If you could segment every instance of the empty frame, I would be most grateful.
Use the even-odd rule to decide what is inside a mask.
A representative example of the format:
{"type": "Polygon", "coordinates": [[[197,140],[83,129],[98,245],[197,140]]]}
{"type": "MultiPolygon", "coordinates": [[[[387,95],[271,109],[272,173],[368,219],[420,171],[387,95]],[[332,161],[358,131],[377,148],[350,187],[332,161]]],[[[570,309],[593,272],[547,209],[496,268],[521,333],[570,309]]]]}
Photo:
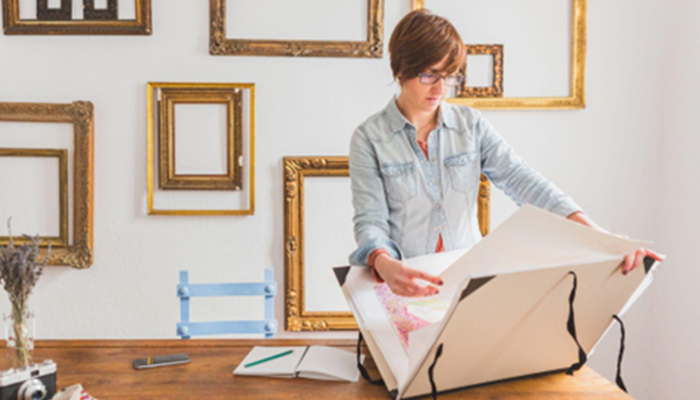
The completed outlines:
{"type": "MultiPolygon", "coordinates": [[[[242,96],[240,88],[199,88],[194,85],[188,88],[162,88],[159,104],[159,187],[164,190],[241,190],[243,169],[242,160],[242,96]],[[177,153],[183,154],[187,149],[197,150],[197,141],[206,133],[192,126],[180,133],[180,141],[176,140],[176,105],[188,105],[198,104],[204,105],[221,104],[225,109],[225,116],[221,118],[214,112],[211,120],[225,120],[223,128],[224,145],[220,146],[224,165],[221,171],[216,171],[216,166],[203,165],[202,159],[198,164],[196,159],[189,162],[189,167],[183,163],[178,164],[177,153]],[[176,146],[178,142],[183,142],[182,146],[176,146]]],[[[218,154],[217,149],[201,158],[216,159],[218,154]]],[[[207,110],[199,108],[199,114],[203,114],[207,110]]],[[[191,125],[198,124],[190,117],[191,125]]]]}
{"type": "MultiPolygon", "coordinates": [[[[72,228],[69,232],[69,242],[62,247],[52,247],[48,265],[67,265],[76,268],[89,268],[93,262],[93,190],[94,184],[93,151],[94,112],[92,102],[78,101],[70,104],[36,103],[10,103],[0,102],[0,125],[3,121],[10,122],[67,123],[72,124],[72,183],[72,228]]],[[[51,154],[62,154],[61,150],[51,150],[51,154]]],[[[0,132],[0,143],[4,142],[3,134],[0,132]]],[[[42,248],[41,252],[42,256],[46,254],[46,248],[42,248]]],[[[19,151],[22,149],[15,149],[10,151],[19,151]]]]}
{"type": "Polygon", "coordinates": [[[344,57],[381,58],[383,51],[383,22],[384,0],[367,0],[368,8],[366,41],[311,40],[290,40],[250,39],[233,39],[227,37],[227,0],[210,0],[210,55],[240,55],[329,57],[344,57]]]}
{"type": "MultiPolygon", "coordinates": [[[[567,59],[556,58],[557,64],[568,65],[568,83],[565,87],[562,79],[562,89],[568,91],[567,95],[518,93],[518,96],[509,96],[508,91],[515,86],[519,87],[532,80],[531,73],[537,63],[529,64],[527,68],[517,73],[509,68],[509,64],[504,65],[503,73],[506,77],[503,89],[503,97],[455,97],[447,100],[452,103],[483,109],[580,109],[585,108],[586,33],[587,27],[587,0],[565,0],[570,2],[571,16],[569,46],[562,35],[543,32],[540,26],[532,22],[530,18],[514,21],[526,26],[515,28],[511,25],[511,32],[514,28],[522,38],[532,32],[532,39],[521,46],[512,46],[506,41],[507,57],[511,66],[528,63],[537,57],[555,57],[558,53],[553,52],[555,43],[562,45],[555,48],[570,48],[570,53],[566,55],[567,59]]],[[[491,18],[475,24],[494,29],[489,37],[480,37],[479,32],[466,33],[460,32],[467,46],[477,43],[502,43],[503,36],[509,30],[501,31],[497,29],[499,23],[503,24],[504,7],[515,5],[525,7],[529,2],[519,1],[509,4],[503,0],[484,1],[485,7],[491,7],[491,18]]],[[[459,28],[460,18],[465,18],[463,12],[468,6],[464,0],[412,0],[412,9],[430,8],[433,12],[438,5],[460,7],[460,14],[444,15],[459,28]]],[[[552,70],[543,66],[539,71],[546,71],[548,80],[541,82],[539,86],[553,85],[552,70]]],[[[564,20],[550,20],[557,27],[564,27],[564,20]]],[[[565,4],[552,0],[551,7],[563,8],[565,4]]],[[[561,76],[566,80],[566,74],[562,67],[561,76]]],[[[479,14],[481,19],[488,18],[479,14]]],[[[511,13],[516,12],[507,8],[511,13]]]]}
{"type": "Polygon", "coordinates": [[[149,215],[250,215],[254,213],[254,83],[149,83],[147,87],[148,115],[147,207],[149,215]]]}
{"type": "MultiPolygon", "coordinates": [[[[322,177],[349,177],[348,157],[284,157],[284,164],[284,221],[286,330],[293,331],[347,330],[358,328],[351,313],[346,306],[339,310],[309,311],[306,306],[307,298],[315,294],[306,291],[307,272],[306,263],[309,252],[314,251],[325,255],[328,250],[320,246],[306,246],[305,223],[306,212],[314,213],[316,210],[306,208],[305,184],[307,178],[322,177]]],[[[328,264],[327,272],[331,275],[330,283],[338,289],[335,294],[335,303],[345,304],[343,295],[336,283],[332,281],[332,268],[337,265],[328,264]]],[[[326,232],[329,237],[335,237],[339,234],[328,221],[326,232]]],[[[339,209],[337,202],[319,202],[324,206],[339,209]]],[[[351,214],[351,201],[348,197],[346,211],[351,214]]],[[[314,288],[325,293],[329,288],[314,288]]]]}
{"type": "Polygon", "coordinates": [[[36,9],[33,13],[33,18],[20,18],[25,12],[20,13],[20,0],[3,0],[4,33],[10,35],[151,35],[151,0],[107,0],[105,8],[97,8],[94,0],[82,0],[82,19],[74,17],[77,11],[72,8],[73,0],[61,0],[58,8],[51,7],[48,0],[36,0],[36,9]],[[127,3],[134,8],[134,19],[119,19],[119,5],[127,3]]]}
{"type": "Polygon", "coordinates": [[[467,55],[464,71],[467,78],[469,77],[469,55],[490,55],[492,58],[492,80],[491,85],[483,87],[481,86],[468,86],[468,79],[464,79],[462,83],[458,88],[457,97],[503,97],[503,45],[466,45],[467,55]]]}

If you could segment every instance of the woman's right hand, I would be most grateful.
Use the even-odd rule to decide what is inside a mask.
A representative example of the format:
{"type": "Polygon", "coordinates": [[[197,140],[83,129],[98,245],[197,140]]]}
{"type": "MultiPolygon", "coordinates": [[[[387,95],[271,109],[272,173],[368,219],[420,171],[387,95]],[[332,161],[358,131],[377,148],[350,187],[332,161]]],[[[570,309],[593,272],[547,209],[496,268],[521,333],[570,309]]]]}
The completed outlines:
{"type": "Polygon", "coordinates": [[[419,279],[439,286],[443,285],[442,279],[424,272],[411,268],[401,261],[392,258],[386,254],[380,254],[376,259],[374,263],[374,267],[376,271],[394,294],[409,297],[424,297],[434,295],[439,292],[435,286],[429,285],[422,285],[415,281],[419,279]]]}

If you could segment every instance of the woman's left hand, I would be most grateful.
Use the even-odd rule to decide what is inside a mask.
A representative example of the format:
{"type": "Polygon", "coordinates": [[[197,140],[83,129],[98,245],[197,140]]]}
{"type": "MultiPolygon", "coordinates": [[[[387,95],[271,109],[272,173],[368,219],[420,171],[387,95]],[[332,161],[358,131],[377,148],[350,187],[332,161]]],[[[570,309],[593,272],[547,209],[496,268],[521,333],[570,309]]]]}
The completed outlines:
{"type": "Polygon", "coordinates": [[[651,257],[657,261],[663,261],[663,257],[659,255],[655,252],[649,249],[644,248],[640,248],[632,254],[626,255],[622,263],[622,273],[625,275],[643,263],[644,258],[647,256],[651,257]]]}
{"type": "MultiPolygon", "coordinates": [[[[625,275],[643,263],[644,258],[647,256],[651,257],[657,261],[663,261],[663,257],[659,255],[655,252],[649,249],[644,248],[640,248],[633,253],[626,255],[621,265],[622,267],[622,273],[625,275]]],[[[578,211],[567,216],[567,219],[606,233],[610,233],[591,220],[585,213],[578,211]]],[[[627,235],[615,235],[626,239],[627,239],[627,235]]]]}

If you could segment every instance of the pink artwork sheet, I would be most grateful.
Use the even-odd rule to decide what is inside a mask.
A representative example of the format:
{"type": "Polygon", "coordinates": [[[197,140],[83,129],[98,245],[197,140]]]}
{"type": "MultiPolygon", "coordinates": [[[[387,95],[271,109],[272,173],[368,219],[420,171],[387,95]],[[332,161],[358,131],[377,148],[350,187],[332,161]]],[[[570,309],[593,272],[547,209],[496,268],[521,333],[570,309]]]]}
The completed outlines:
{"type": "Polygon", "coordinates": [[[385,283],[374,285],[374,289],[388,316],[399,336],[400,340],[403,345],[405,350],[408,351],[408,334],[411,332],[431,324],[431,322],[424,320],[409,312],[408,308],[411,303],[417,300],[412,298],[395,295],[385,283]]]}

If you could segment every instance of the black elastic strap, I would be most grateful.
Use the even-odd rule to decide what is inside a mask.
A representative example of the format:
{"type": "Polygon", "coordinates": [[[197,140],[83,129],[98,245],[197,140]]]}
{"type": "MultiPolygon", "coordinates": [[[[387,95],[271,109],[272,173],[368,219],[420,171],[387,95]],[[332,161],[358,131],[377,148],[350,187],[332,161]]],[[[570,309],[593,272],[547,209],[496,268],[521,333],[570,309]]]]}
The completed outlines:
{"type": "Polygon", "coordinates": [[[587,356],[582,347],[577,337],[575,324],[574,307],[573,308],[577,286],[577,276],[575,272],[571,271],[568,273],[574,276],[573,285],[569,298],[569,315],[567,323],[567,330],[573,338],[578,347],[579,359],[577,363],[572,364],[566,372],[567,375],[573,375],[574,372],[579,370],[587,361],[587,356]]]}
{"type": "Polygon", "coordinates": [[[443,348],[442,342],[438,347],[433,361],[428,370],[429,377],[431,388],[431,392],[433,400],[437,400],[437,389],[434,380],[434,368],[439,357],[441,356],[443,348]]]}
{"type": "Polygon", "coordinates": [[[383,385],[383,379],[372,380],[369,374],[366,369],[361,362],[361,344],[363,339],[361,331],[359,334],[357,345],[357,366],[363,378],[372,384],[377,385],[383,385]]]}
{"type": "Polygon", "coordinates": [[[620,389],[627,393],[627,389],[623,381],[621,374],[621,366],[624,352],[625,348],[625,330],[624,325],[621,319],[617,315],[613,315],[613,318],[619,323],[620,327],[621,334],[619,350],[617,362],[616,383],[620,389]]]}

